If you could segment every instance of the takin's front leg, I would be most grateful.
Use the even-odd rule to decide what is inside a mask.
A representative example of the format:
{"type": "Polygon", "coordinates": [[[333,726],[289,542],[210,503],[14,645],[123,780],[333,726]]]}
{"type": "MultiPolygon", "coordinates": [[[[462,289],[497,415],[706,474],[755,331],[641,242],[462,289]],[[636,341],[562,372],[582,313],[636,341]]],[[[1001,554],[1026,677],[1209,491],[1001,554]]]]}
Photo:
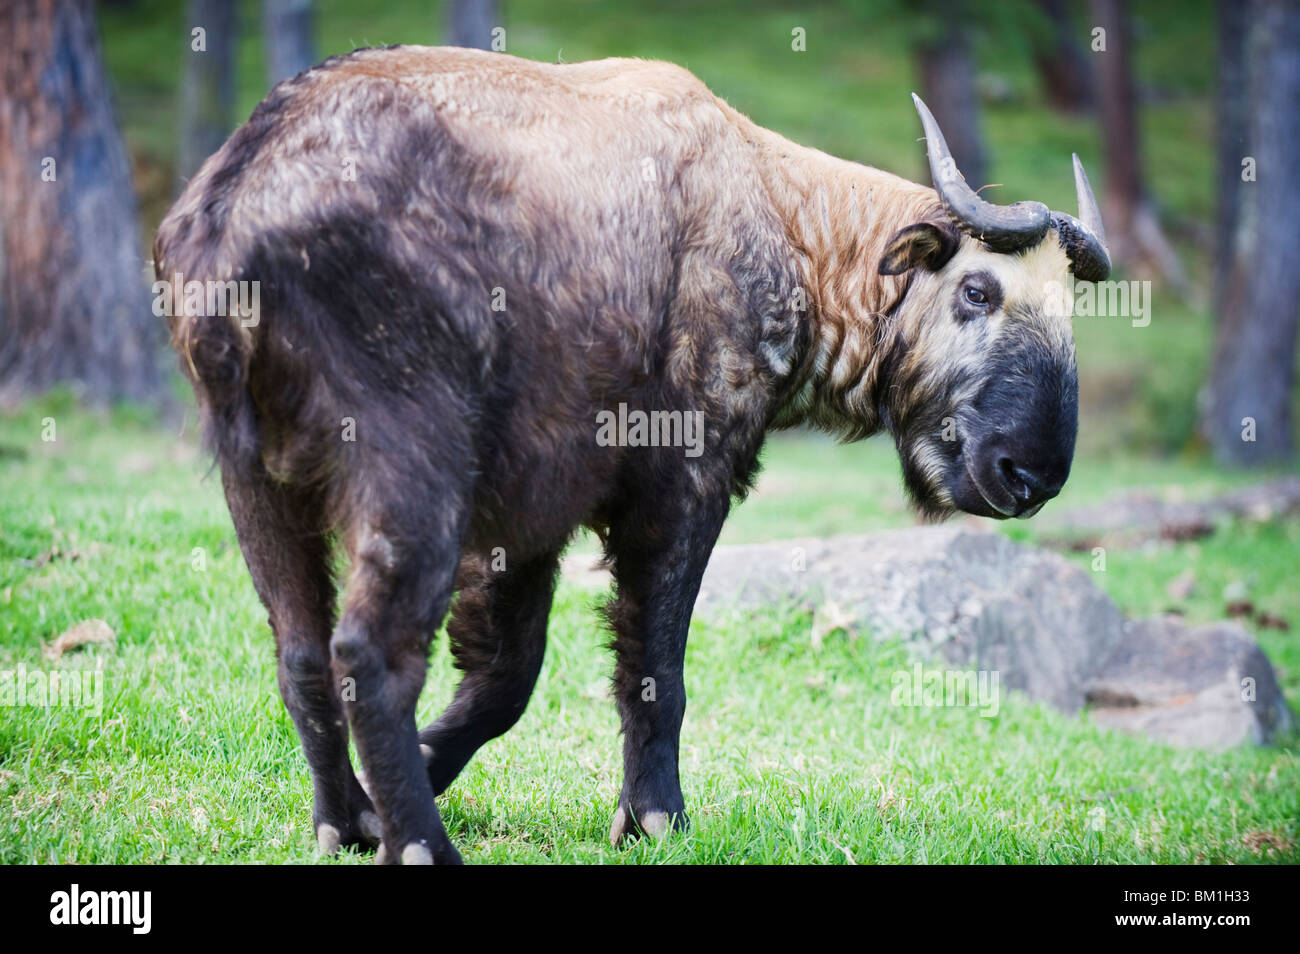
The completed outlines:
{"type": "Polygon", "coordinates": [[[691,614],[707,562],[730,504],[724,493],[720,500],[694,501],[688,497],[670,506],[664,494],[633,507],[612,524],[607,545],[618,593],[606,611],[615,632],[616,665],[614,691],[623,730],[624,782],[609,834],[615,845],[642,832],[659,838],[671,828],[685,831],[688,821],[680,785],[678,762],[679,736],[686,703],[683,664],[691,614]]]}

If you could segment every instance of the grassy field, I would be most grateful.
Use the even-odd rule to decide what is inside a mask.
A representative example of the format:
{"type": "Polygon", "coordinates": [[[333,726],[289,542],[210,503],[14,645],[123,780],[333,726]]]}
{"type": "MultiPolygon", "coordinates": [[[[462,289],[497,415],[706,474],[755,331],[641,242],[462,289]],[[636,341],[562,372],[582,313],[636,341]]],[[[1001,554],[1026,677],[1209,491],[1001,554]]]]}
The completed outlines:
{"type": "MultiPolygon", "coordinates": [[[[606,688],[611,664],[590,592],[564,586],[552,614],[549,653],[531,706],[513,733],[486,746],[442,801],[449,829],[469,862],[1300,862],[1300,750],[1295,741],[1220,754],[1181,751],[1104,731],[1013,696],[991,720],[972,709],[909,709],[890,705],[891,675],[909,663],[900,646],[835,635],[814,652],[807,613],[784,610],[695,624],[686,667],[690,704],[683,736],[684,785],[695,824],[690,835],[616,851],[604,841],[620,778],[617,720],[606,688]]],[[[7,709],[0,726],[0,862],[314,862],[308,772],[275,685],[272,637],[243,565],[216,481],[192,445],[192,430],[179,437],[124,411],[101,417],[76,410],[68,399],[52,398],[0,421],[0,670],[42,667],[42,646],[82,619],[102,618],[117,632],[115,643],[73,651],[61,665],[103,668],[105,688],[101,713],[54,707],[7,709]],[[40,440],[46,418],[56,422],[55,442],[40,440]]],[[[910,524],[897,487],[891,448],[879,441],[840,448],[806,435],[774,439],[760,487],[727,527],[730,541],[910,524]]],[[[1300,619],[1290,578],[1300,546],[1300,521],[1248,529],[1231,527],[1196,543],[1112,554],[1101,581],[1127,606],[1144,612],[1168,605],[1164,583],[1186,566],[1195,566],[1207,597],[1184,608],[1194,618],[1218,615],[1217,587],[1242,579],[1261,608],[1300,619]]],[[[1171,482],[1205,491],[1240,479],[1190,464],[1169,463],[1146,474],[1154,491],[1171,482]]],[[[1088,500],[1140,476],[1085,460],[1065,499],[1088,500]]],[[[443,641],[438,640],[421,708],[421,721],[436,716],[456,682],[443,641]]],[[[1265,633],[1293,706],[1300,694],[1294,635],[1265,633]]]]}
{"type": "MultiPolygon", "coordinates": [[[[900,646],[836,635],[815,652],[807,614],[786,610],[695,624],[686,667],[690,704],[683,735],[683,779],[694,826],[687,836],[615,851],[604,839],[620,780],[616,716],[607,691],[611,661],[590,593],[564,585],[555,604],[547,660],[530,708],[512,734],[486,746],[442,801],[449,830],[469,862],[1300,862],[1300,743],[1215,754],[1181,751],[1101,730],[1014,697],[990,720],[973,710],[890,706],[890,677],[908,662],[900,646]]],[[[276,689],[272,639],[238,551],[217,482],[195,449],[192,422],[167,430],[128,408],[93,415],[58,394],[0,417],[0,670],[50,668],[42,647],[80,620],[102,618],[117,633],[114,643],[71,651],[59,665],[103,667],[103,711],[11,707],[0,718],[0,862],[314,862],[308,772],[276,689]],[[41,440],[50,417],[57,440],[41,440]]],[[[1138,74],[1151,95],[1143,107],[1144,155],[1156,200],[1196,282],[1192,289],[1157,289],[1149,327],[1117,319],[1078,319],[1082,399],[1080,455],[1057,508],[1099,501],[1131,487],[1193,498],[1264,476],[1226,472],[1207,464],[1192,429],[1213,326],[1205,307],[1203,223],[1212,207],[1210,2],[1138,1],[1138,74]]],[[[753,118],[805,143],[923,180],[904,2],[809,3],[793,14],[772,3],[506,1],[509,51],[548,61],[631,54],[681,62],[753,118]],[[792,27],[807,30],[808,53],[790,51],[792,27]]],[[[1203,540],[1113,549],[1096,581],[1132,613],[1179,609],[1194,621],[1222,618],[1225,587],[1244,588],[1258,609],[1300,625],[1300,520],[1258,524],[1228,521],[1203,540]],[[1175,601],[1165,586],[1192,567],[1197,593],[1175,601]]],[[[887,441],[845,446],[795,433],[771,441],[759,489],[726,526],[724,542],[855,532],[911,524],[887,441]]],[[[101,7],[106,53],[142,198],[146,243],[172,197],[183,4],[168,0],[101,7]]],[[[983,115],[1000,202],[1029,197],[1072,209],[1069,152],[1079,151],[1105,194],[1093,121],[1054,115],[1039,101],[1012,3],[976,38],[981,71],[999,76],[1012,94],[983,115]]],[[[366,5],[318,0],[321,55],[387,42],[439,42],[439,9],[425,0],[366,5]]],[[[266,91],[254,3],[243,0],[237,111],[242,120],[266,91]]],[[[1300,703],[1300,643],[1294,631],[1258,630],[1294,708],[1300,703]]],[[[455,685],[444,642],[436,641],[420,719],[435,717],[455,685]]],[[[1029,543],[1040,538],[1035,523],[1000,528],[1029,543]]]]}

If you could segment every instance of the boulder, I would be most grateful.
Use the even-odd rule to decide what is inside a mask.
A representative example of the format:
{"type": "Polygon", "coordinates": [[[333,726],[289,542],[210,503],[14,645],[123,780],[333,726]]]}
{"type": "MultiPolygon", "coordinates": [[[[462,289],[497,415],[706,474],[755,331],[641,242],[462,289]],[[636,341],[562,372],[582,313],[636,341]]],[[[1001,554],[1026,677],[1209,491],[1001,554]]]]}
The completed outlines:
{"type": "MultiPolygon", "coordinates": [[[[718,547],[711,558],[695,608],[700,616],[793,602],[813,612],[812,641],[817,645],[834,628],[864,631],[878,638],[901,638],[922,658],[955,669],[998,672],[999,684],[1071,714],[1089,707],[1096,722],[1180,745],[1217,748],[1249,742],[1268,742],[1292,720],[1271,667],[1250,633],[1232,622],[1191,627],[1173,616],[1129,621],[1086,571],[1053,552],[1017,544],[998,533],[949,524],[860,535],[718,547]]],[[[590,567],[591,558],[570,558],[565,575],[586,585],[604,585],[608,577],[590,567]]]]}
{"type": "Polygon", "coordinates": [[[1290,726],[1291,716],[1269,661],[1251,635],[1235,623],[1213,623],[1189,627],[1177,617],[1169,616],[1127,621],[1124,637],[1085,688],[1093,719],[1101,725],[1139,732],[1175,745],[1225,749],[1245,741],[1265,743],[1290,726]]]}
{"type": "Polygon", "coordinates": [[[1223,518],[1234,518],[1251,522],[1265,522],[1300,513],[1300,477],[1286,476],[1263,483],[1232,489],[1204,499],[1193,500],[1177,499],[1176,488],[1169,488],[1163,497],[1142,491],[1130,491],[1089,506],[1060,509],[1049,508],[1034,520],[1042,542],[1049,544],[1067,543],[1081,534],[1094,541],[1103,541],[1117,545],[1130,545],[1149,539],[1186,540],[1208,535],[1223,518]]]}
{"type": "Polygon", "coordinates": [[[1099,660],[1110,655],[1123,635],[1123,616],[1113,602],[1088,580],[1088,573],[1054,553],[1016,545],[1001,534],[975,531],[961,526],[933,526],[855,536],[726,547],[715,549],[695,609],[704,614],[730,606],[754,607],[792,599],[814,611],[830,606],[831,612],[878,637],[897,637],[916,645],[924,655],[956,667],[998,672],[1003,689],[1016,689],[1065,711],[1078,711],[1085,703],[1085,688],[1099,660]]]}

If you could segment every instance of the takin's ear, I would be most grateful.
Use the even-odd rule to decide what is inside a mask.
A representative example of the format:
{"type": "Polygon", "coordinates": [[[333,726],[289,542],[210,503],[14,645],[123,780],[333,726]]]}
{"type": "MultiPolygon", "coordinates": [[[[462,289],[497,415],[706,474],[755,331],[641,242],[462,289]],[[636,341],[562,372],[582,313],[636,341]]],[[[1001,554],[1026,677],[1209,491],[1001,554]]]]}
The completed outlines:
{"type": "Polygon", "coordinates": [[[925,221],[908,226],[898,231],[890,240],[880,261],[879,274],[890,275],[902,274],[915,267],[922,267],[930,271],[937,271],[956,253],[960,240],[960,234],[957,228],[948,222],[925,221]]]}

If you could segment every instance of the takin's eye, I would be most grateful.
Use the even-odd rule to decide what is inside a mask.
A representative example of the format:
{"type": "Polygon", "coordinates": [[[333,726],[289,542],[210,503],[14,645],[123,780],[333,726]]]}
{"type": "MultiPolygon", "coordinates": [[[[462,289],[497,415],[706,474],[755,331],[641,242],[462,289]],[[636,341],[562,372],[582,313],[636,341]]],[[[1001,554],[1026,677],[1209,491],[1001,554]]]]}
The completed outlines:
{"type": "Polygon", "coordinates": [[[965,276],[957,290],[956,309],[959,318],[964,321],[982,317],[998,310],[1002,305],[1003,294],[1001,285],[993,275],[986,271],[980,271],[965,276]]]}

